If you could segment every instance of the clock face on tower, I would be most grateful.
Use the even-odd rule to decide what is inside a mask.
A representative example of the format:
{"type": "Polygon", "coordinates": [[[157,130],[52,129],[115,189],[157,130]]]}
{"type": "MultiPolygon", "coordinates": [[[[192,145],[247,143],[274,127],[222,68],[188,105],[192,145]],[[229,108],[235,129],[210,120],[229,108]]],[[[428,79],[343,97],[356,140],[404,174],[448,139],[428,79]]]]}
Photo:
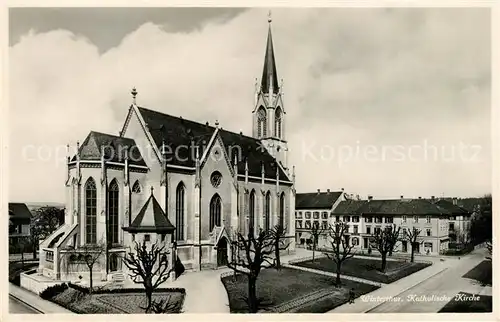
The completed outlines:
{"type": "Polygon", "coordinates": [[[222,176],[220,172],[216,171],[212,173],[211,178],[211,182],[213,186],[213,187],[218,188],[220,185],[222,180],[222,176]]]}

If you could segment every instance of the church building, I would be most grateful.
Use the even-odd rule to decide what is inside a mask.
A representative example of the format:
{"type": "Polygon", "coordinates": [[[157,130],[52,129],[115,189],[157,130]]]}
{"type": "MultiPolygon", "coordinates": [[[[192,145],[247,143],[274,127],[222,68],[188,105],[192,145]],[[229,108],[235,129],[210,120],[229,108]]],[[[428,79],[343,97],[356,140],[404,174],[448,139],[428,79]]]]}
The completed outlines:
{"type": "Polygon", "coordinates": [[[74,255],[83,245],[94,244],[106,245],[106,251],[93,270],[93,280],[112,280],[116,278],[127,278],[127,270],[121,259],[134,249],[135,242],[160,243],[183,264],[187,271],[222,268],[232,256],[230,242],[238,231],[245,234],[281,224],[286,228],[286,235],[290,242],[288,253],[295,250],[295,174],[287,162],[286,113],[284,106],[282,82],[278,82],[278,77],[269,18],[269,26],[262,78],[256,89],[251,116],[253,120],[252,136],[248,136],[221,128],[217,121],[213,126],[188,120],[138,105],[136,101],[137,92],[135,88],[131,92],[133,99],[119,136],[91,131],[81,145],[77,143],[77,154],[68,158],[67,167],[65,224],[40,244],[40,261],[39,272],[52,279],[69,280],[90,277],[84,266],[75,267],[82,258],[74,255]]]}

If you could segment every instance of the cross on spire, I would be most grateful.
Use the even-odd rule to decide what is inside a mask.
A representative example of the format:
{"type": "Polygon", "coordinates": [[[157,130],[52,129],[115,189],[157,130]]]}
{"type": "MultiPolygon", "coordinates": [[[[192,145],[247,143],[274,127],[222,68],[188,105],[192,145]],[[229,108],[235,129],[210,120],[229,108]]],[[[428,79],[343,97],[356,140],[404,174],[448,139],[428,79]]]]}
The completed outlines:
{"type": "Polygon", "coordinates": [[[272,10],[269,10],[268,15],[268,22],[271,23],[272,22],[271,11],[272,10]]]}
{"type": "Polygon", "coordinates": [[[151,185],[151,195],[153,195],[154,189],[153,185],[152,187],[151,185]]]}
{"type": "Polygon", "coordinates": [[[136,102],[136,97],[138,93],[135,87],[134,86],[132,90],[131,91],[131,92],[133,99],[133,103],[135,106],[136,102]]]}

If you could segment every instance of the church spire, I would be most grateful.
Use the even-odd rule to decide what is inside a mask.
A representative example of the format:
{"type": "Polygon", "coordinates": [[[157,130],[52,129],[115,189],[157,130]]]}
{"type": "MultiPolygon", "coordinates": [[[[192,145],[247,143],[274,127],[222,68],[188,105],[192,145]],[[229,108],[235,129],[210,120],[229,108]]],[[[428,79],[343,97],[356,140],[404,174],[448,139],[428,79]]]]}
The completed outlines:
{"type": "Polygon", "coordinates": [[[261,89],[263,93],[267,93],[271,92],[276,94],[279,92],[278,79],[275,59],[273,45],[271,27],[272,18],[271,20],[271,14],[269,11],[268,21],[269,25],[267,41],[264,63],[263,72],[261,82],[261,89]]]}

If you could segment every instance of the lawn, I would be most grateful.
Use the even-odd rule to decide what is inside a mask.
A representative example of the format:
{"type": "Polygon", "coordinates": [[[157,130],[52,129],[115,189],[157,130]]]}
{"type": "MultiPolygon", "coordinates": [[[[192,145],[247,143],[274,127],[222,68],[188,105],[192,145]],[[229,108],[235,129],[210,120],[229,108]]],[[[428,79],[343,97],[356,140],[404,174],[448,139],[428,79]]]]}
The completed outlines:
{"type": "MultiPolygon", "coordinates": [[[[54,295],[50,300],[55,303],[60,305],[76,313],[85,314],[131,314],[144,313],[144,307],[146,303],[146,298],[144,292],[132,291],[129,293],[121,289],[119,293],[107,293],[90,295],[73,288],[69,287],[61,293],[54,295]]],[[[179,313],[184,301],[185,293],[178,291],[158,290],[153,293],[153,301],[164,300],[174,302],[180,302],[179,311],[169,312],[172,313],[179,313]]]]}
{"type": "Polygon", "coordinates": [[[490,260],[484,260],[464,275],[462,277],[471,279],[475,280],[479,282],[484,286],[491,286],[492,284],[492,261],[490,260]]]}
{"type": "MultiPolygon", "coordinates": [[[[379,272],[382,261],[375,259],[358,258],[354,257],[345,261],[342,265],[341,274],[351,276],[362,278],[372,281],[383,283],[391,283],[416,272],[432,264],[425,263],[415,263],[400,261],[387,261],[386,273],[379,272]]],[[[329,272],[336,273],[336,264],[331,260],[326,257],[317,258],[314,262],[310,260],[293,264],[295,265],[329,272]]]]}
{"type": "MultiPolygon", "coordinates": [[[[263,300],[264,306],[260,312],[279,313],[324,313],[348,301],[348,293],[351,288],[355,289],[356,298],[378,288],[377,286],[360,283],[348,280],[342,280],[343,286],[337,289],[334,285],[334,279],[327,276],[290,268],[282,268],[281,270],[271,269],[266,269],[261,272],[257,281],[257,296],[263,300]]],[[[231,313],[248,313],[247,304],[244,299],[248,294],[248,284],[246,275],[237,275],[236,279],[232,276],[223,277],[222,280],[228,294],[230,310],[231,313]]]]}
{"type": "Polygon", "coordinates": [[[474,295],[479,298],[479,300],[463,300],[460,296],[472,297],[473,294],[462,292],[460,292],[438,312],[442,313],[483,313],[492,312],[492,296],[478,295],[474,295]]]}

